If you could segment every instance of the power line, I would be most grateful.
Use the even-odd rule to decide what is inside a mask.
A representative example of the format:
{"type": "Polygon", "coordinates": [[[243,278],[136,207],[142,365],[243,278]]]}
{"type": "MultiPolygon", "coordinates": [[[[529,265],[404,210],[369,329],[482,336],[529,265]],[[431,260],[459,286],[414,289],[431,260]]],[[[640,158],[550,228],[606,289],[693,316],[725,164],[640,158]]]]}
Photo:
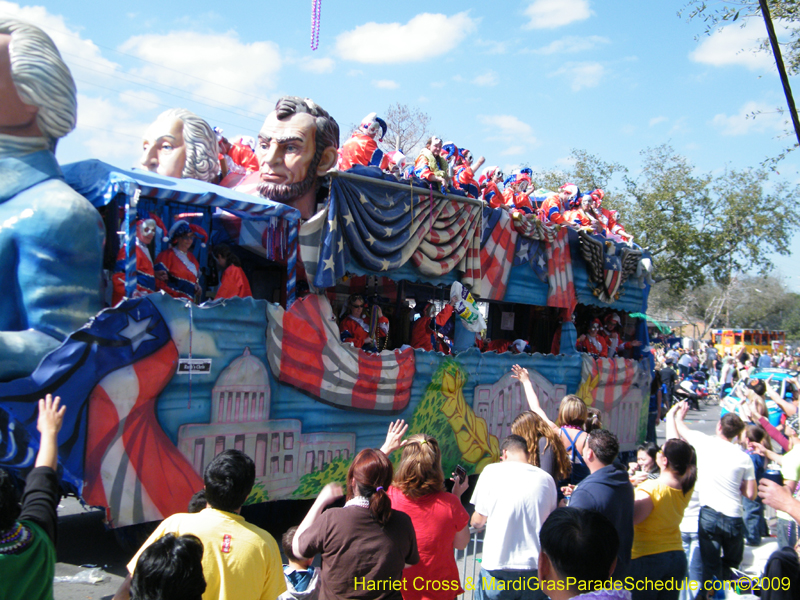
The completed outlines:
{"type": "MultiPolygon", "coordinates": [[[[150,64],[159,68],[183,75],[207,83],[218,86],[224,89],[242,94],[247,95],[259,100],[265,100],[267,99],[252,93],[234,89],[219,83],[188,74],[178,70],[147,60],[95,42],[90,40],[85,40],[81,36],[69,31],[48,27],[47,29],[75,38],[82,41],[89,41],[96,46],[139,61],[150,64]]],[[[0,13],[7,17],[14,18],[20,18],[16,15],[13,15],[9,13],[0,13]]]]}
{"type": "MultiPolygon", "coordinates": [[[[261,122],[263,118],[255,113],[227,103],[219,102],[215,99],[178,88],[164,84],[158,83],[162,88],[154,87],[133,79],[134,78],[150,81],[143,77],[129,73],[119,72],[108,72],[92,68],[86,65],[78,64],[80,68],[98,73],[146,88],[162,93],[169,94],[184,100],[189,100],[224,112],[228,112],[238,116],[254,120],[261,122]],[[198,101],[194,98],[204,98],[217,104],[209,104],[198,101]],[[191,94],[189,97],[180,95],[169,90],[178,90],[186,94],[191,94]],[[220,107],[226,106],[241,112],[230,111],[220,107]]],[[[67,53],[62,54],[100,65],[102,63],[67,53]]]]}

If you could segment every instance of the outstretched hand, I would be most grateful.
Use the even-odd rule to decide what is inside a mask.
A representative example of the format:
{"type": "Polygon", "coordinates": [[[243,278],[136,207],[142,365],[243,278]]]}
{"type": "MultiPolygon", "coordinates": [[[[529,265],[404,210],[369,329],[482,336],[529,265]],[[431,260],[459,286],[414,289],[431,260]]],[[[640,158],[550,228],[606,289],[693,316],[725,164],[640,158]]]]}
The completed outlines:
{"type": "Polygon", "coordinates": [[[328,483],[322,490],[318,498],[319,502],[326,506],[332,503],[344,495],[344,493],[342,485],[338,483],[328,483]]]}
{"type": "Polygon", "coordinates": [[[402,439],[408,429],[409,425],[402,419],[399,419],[394,422],[390,422],[387,432],[386,439],[380,450],[388,456],[390,454],[395,450],[405,445],[406,441],[402,439]]]}
{"type": "Polygon", "coordinates": [[[61,398],[56,396],[54,400],[51,394],[47,394],[45,398],[39,400],[39,412],[37,424],[37,429],[43,436],[47,435],[56,436],[62,427],[66,406],[60,406],[61,398]]]}
{"type": "Polygon", "coordinates": [[[527,369],[516,364],[511,367],[512,373],[512,377],[520,381],[520,383],[525,383],[526,381],[530,381],[529,373],[527,369]]]}

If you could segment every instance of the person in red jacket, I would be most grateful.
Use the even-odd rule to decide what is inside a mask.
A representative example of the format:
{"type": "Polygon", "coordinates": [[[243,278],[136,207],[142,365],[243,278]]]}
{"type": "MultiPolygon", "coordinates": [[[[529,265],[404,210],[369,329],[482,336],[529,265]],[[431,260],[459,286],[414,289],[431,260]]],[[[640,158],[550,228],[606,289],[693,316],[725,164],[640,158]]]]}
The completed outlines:
{"type": "Polygon", "coordinates": [[[373,112],[367,115],[362,121],[357,131],[345,142],[340,151],[339,170],[346,171],[355,165],[372,166],[382,166],[383,152],[378,148],[375,138],[380,134],[378,141],[382,141],[387,129],[387,124],[373,112]]]}
{"type": "Polygon", "coordinates": [[[244,298],[252,296],[249,282],[243,270],[238,255],[237,257],[226,244],[213,247],[212,254],[219,268],[221,274],[220,279],[220,284],[216,293],[215,299],[240,297],[238,298],[244,298]]]}
{"type": "Polygon", "coordinates": [[[505,204],[509,209],[516,209],[521,212],[531,214],[534,212],[532,203],[528,194],[528,190],[532,187],[531,169],[527,168],[523,168],[513,172],[505,182],[505,189],[503,193],[505,204]]]}
{"type": "Polygon", "coordinates": [[[479,179],[479,184],[482,191],[482,199],[492,208],[501,208],[504,204],[504,198],[498,184],[503,181],[503,173],[498,166],[490,166],[485,168],[483,173],[479,179]]]}
{"type": "Polygon", "coordinates": [[[199,225],[191,224],[184,220],[174,222],[169,232],[170,248],[160,253],[156,259],[155,272],[157,288],[176,298],[197,301],[202,291],[199,284],[200,266],[191,250],[194,243],[196,234],[202,236],[205,242],[209,237],[199,225]]]}
{"type": "Polygon", "coordinates": [[[422,315],[413,325],[410,346],[428,351],[436,350],[447,353],[449,346],[443,339],[444,335],[441,331],[445,326],[453,313],[453,306],[448,303],[443,308],[434,318],[433,314],[435,309],[434,303],[428,302],[423,310],[422,315]]]}
{"type": "Polygon", "coordinates": [[[580,336],[577,341],[576,347],[578,351],[586,352],[597,358],[608,356],[608,344],[605,337],[600,331],[602,326],[599,319],[593,319],[589,326],[587,333],[580,336]]]}
{"type": "MultiPolygon", "coordinates": [[[[342,319],[339,325],[341,339],[342,343],[352,343],[355,347],[369,351],[377,351],[376,341],[370,334],[370,320],[365,315],[365,299],[360,295],[351,295],[348,302],[349,314],[342,319]]],[[[389,329],[389,320],[381,314],[380,309],[377,305],[372,308],[378,313],[377,327],[374,335],[378,338],[387,338],[389,329]]]]}
{"type": "Polygon", "coordinates": [[[571,203],[574,202],[579,195],[579,190],[576,185],[567,183],[560,187],[558,194],[553,194],[544,200],[539,212],[539,217],[541,221],[547,225],[563,225],[568,223],[565,217],[566,212],[570,207],[571,203]]]}
{"type": "MultiPolygon", "coordinates": [[[[133,294],[134,299],[156,291],[156,284],[153,260],[148,247],[153,240],[156,233],[156,226],[161,227],[162,231],[167,230],[160,218],[152,214],[146,219],[142,219],[137,222],[136,235],[136,272],[137,282],[136,289],[133,294]]],[[[113,283],[112,306],[116,306],[125,296],[125,267],[126,249],[124,245],[119,249],[112,279],[113,283]]]]}
{"type": "Polygon", "coordinates": [[[466,147],[459,150],[459,155],[456,159],[456,165],[453,179],[455,187],[464,191],[472,198],[480,198],[480,187],[475,179],[474,173],[485,161],[484,157],[480,157],[473,163],[473,158],[471,153],[466,147]]]}

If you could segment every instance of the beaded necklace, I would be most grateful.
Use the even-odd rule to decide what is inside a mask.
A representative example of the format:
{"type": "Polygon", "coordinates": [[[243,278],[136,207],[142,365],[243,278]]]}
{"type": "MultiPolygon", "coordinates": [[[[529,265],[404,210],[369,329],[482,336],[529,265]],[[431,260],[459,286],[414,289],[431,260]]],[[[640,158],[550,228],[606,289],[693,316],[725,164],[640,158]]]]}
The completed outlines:
{"type": "Polygon", "coordinates": [[[19,554],[30,546],[32,539],[32,533],[29,528],[25,527],[20,523],[17,523],[16,526],[5,532],[0,538],[0,554],[5,555],[19,554]]]}

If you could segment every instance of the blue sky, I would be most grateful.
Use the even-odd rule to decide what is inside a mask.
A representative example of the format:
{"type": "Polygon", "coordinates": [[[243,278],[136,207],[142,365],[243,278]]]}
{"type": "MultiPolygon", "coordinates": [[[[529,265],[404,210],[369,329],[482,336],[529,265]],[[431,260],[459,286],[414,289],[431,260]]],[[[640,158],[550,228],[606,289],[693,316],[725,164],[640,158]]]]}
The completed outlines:
{"type": "MultiPolygon", "coordinates": [[[[142,0],[136,3],[55,1],[26,5],[0,0],[0,15],[26,19],[44,28],[55,40],[75,76],[79,91],[79,128],[59,144],[58,157],[64,163],[95,157],[123,167],[137,162],[142,131],[161,111],[176,106],[190,109],[229,134],[255,135],[277,97],[287,94],[311,97],[338,119],[344,141],[348,127],[373,110],[380,113],[396,101],[417,107],[429,114],[433,132],[506,169],[524,162],[539,168],[565,167],[571,148],[578,148],[638,171],[641,150],[668,142],[703,172],[754,166],[792,142],[783,135],[784,119],[775,109],[786,105],[771,57],[752,50],[765,35],[763,22],[757,19],[703,36],[703,24],[676,16],[685,1],[539,0],[443,3],[323,0],[319,50],[310,51],[311,2],[230,2],[142,0]],[[756,109],[764,113],[755,119],[746,117],[756,109]]],[[[793,155],[780,166],[780,177],[800,183],[800,160],[793,155]]],[[[800,280],[787,257],[775,260],[791,288],[800,291],[800,280]]],[[[799,237],[793,247],[800,253],[799,237]]]]}

